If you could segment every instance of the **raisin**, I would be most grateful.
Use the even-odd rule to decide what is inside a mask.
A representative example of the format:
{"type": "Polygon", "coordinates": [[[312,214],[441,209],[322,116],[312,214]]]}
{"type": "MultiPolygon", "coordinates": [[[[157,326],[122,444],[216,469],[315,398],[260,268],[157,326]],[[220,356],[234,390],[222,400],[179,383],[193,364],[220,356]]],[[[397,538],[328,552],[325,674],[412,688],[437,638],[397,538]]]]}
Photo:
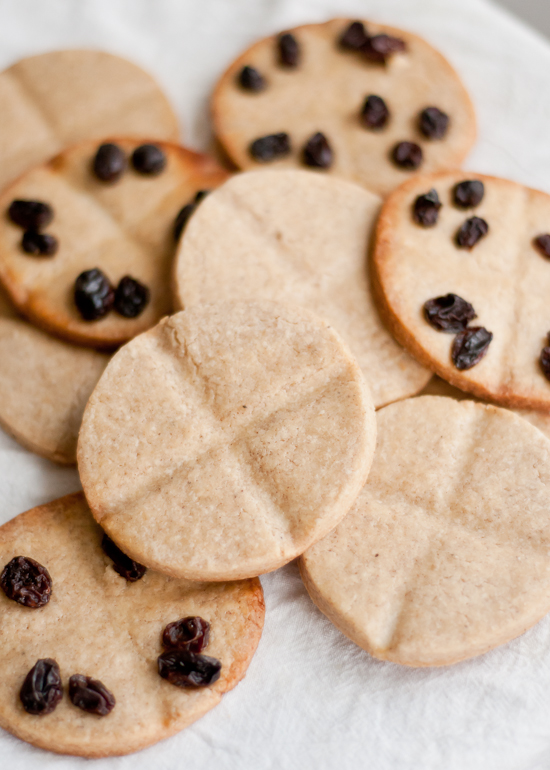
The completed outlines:
{"type": "Polygon", "coordinates": [[[487,222],[483,219],[479,217],[473,217],[469,219],[461,226],[456,235],[456,242],[457,246],[471,250],[478,242],[483,237],[488,233],[489,228],[487,222]]]}
{"type": "Polygon", "coordinates": [[[404,141],[397,144],[392,151],[392,157],[395,163],[401,168],[413,170],[417,169],[421,164],[423,160],[423,155],[421,147],[413,142],[404,141]]]}
{"type": "Polygon", "coordinates": [[[380,34],[367,38],[361,49],[362,54],[370,61],[381,63],[386,63],[387,59],[392,55],[399,52],[404,52],[406,49],[406,43],[401,39],[384,34],[380,34]]]}
{"type": "Polygon", "coordinates": [[[85,271],[79,275],[75,282],[74,297],[75,304],[81,315],[84,320],[89,321],[96,320],[103,317],[112,309],[114,302],[114,290],[108,279],[101,270],[96,268],[85,271]]]}
{"type": "Polygon", "coordinates": [[[282,66],[289,68],[294,68],[298,66],[300,61],[300,47],[295,37],[290,33],[282,33],[277,39],[279,62],[282,66]]]}
{"type": "Polygon", "coordinates": [[[35,609],[46,605],[50,599],[52,591],[52,581],[47,569],[33,559],[28,557],[19,556],[12,559],[4,568],[0,576],[0,585],[7,597],[24,606],[35,609]]]}
{"type": "Polygon", "coordinates": [[[88,676],[78,674],[70,677],[69,682],[69,697],[72,703],[79,708],[87,712],[101,716],[105,716],[109,714],[116,704],[115,696],[107,689],[103,683],[88,676]]]}
{"type": "Polygon", "coordinates": [[[385,102],[380,96],[374,95],[369,95],[365,100],[360,115],[360,119],[363,126],[370,129],[381,129],[385,127],[390,116],[389,110],[385,102]]]}
{"type": "Polygon", "coordinates": [[[363,23],[359,21],[354,21],[346,29],[339,40],[339,44],[343,49],[358,51],[366,44],[368,36],[363,23]]]}
{"type": "Polygon", "coordinates": [[[199,190],[195,196],[193,202],[187,204],[179,211],[174,224],[174,237],[175,241],[178,241],[181,234],[191,216],[194,212],[198,204],[211,190],[199,190]]]}
{"type": "Polygon", "coordinates": [[[450,120],[448,115],[436,107],[427,107],[420,113],[419,120],[419,130],[425,137],[432,140],[444,138],[448,130],[450,120]]]}
{"type": "Polygon", "coordinates": [[[28,673],[20,690],[20,699],[24,709],[30,714],[37,715],[46,715],[54,711],[63,696],[63,692],[59,667],[55,660],[47,658],[38,660],[28,673]]]}
{"type": "Polygon", "coordinates": [[[326,169],[332,165],[333,159],[333,151],[325,135],[320,132],[318,132],[309,139],[304,148],[303,153],[303,160],[306,165],[313,167],[326,169]]]}
{"type": "MultiPolygon", "coordinates": [[[[541,350],[540,360],[540,364],[543,372],[546,378],[550,381],[550,346],[546,346],[541,350]]],[[[547,341],[550,345],[550,332],[547,336],[547,341]]]]}
{"type": "Polygon", "coordinates": [[[45,233],[41,233],[35,230],[27,230],[24,234],[20,245],[25,253],[37,256],[54,256],[58,249],[58,241],[56,237],[50,234],[45,233]]]}
{"type": "Polygon", "coordinates": [[[104,143],[98,148],[92,164],[94,174],[100,180],[104,182],[116,182],[123,174],[126,168],[127,163],[125,154],[119,146],[113,143],[104,143]]]}
{"type": "Polygon", "coordinates": [[[102,545],[103,552],[113,561],[113,569],[129,582],[135,582],[141,579],[147,571],[146,567],[133,560],[121,551],[115,543],[109,538],[107,534],[103,534],[102,545]]]}
{"type": "Polygon", "coordinates": [[[462,298],[455,294],[449,293],[449,294],[429,300],[424,305],[424,317],[436,330],[452,333],[463,331],[467,326],[470,321],[477,317],[472,305],[462,298]]]}
{"type": "Polygon", "coordinates": [[[451,353],[453,362],[458,370],[466,370],[471,368],[478,363],[484,357],[493,338],[493,334],[483,327],[470,327],[457,334],[453,343],[451,353]]]}
{"type": "Polygon", "coordinates": [[[238,76],[238,82],[243,89],[254,92],[261,92],[266,88],[267,84],[265,79],[257,69],[247,65],[243,67],[238,76]]]}
{"type": "Polygon", "coordinates": [[[291,150],[289,134],[282,132],[276,134],[268,135],[257,139],[250,144],[249,151],[254,160],[261,162],[268,162],[285,156],[289,154],[291,150]]]}
{"type": "Polygon", "coordinates": [[[178,687],[201,687],[210,685],[219,679],[221,668],[221,662],[215,658],[181,649],[167,651],[158,657],[158,669],[160,676],[178,687]]]}
{"type": "Polygon", "coordinates": [[[141,314],[149,302],[150,298],[150,292],[148,287],[130,276],[124,276],[120,281],[115,291],[114,304],[114,309],[121,315],[127,318],[135,318],[141,314]]]}
{"type": "Polygon", "coordinates": [[[209,641],[210,624],[202,618],[190,616],[168,624],[164,630],[162,640],[164,647],[168,649],[186,649],[194,653],[199,653],[208,645],[209,641]]]}
{"type": "Polygon", "coordinates": [[[456,185],[453,192],[453,201],[456,206],[464,209],[476,207],[480,204],[484,196],[484,183],[478,180],[466,180],[456,185]]]}
{"type": "Polygon", "coordinates": [[[135,170],[141,174],[155,176],[160,174],[164,169],[166,165],[166,156],[162,149],[157,144],[143,144],[134,150],[132,157],[132,164],[135,170]]]}
{"type": "Polygon", "coordinates": [[[435,226],[438,220],[439,212],[442,206],[435,188],[432,188],[428,193],[418,196],[415,201],[413,207],[413,218],[416,223],[424,227],[430,227],[435,226]]]}
{"type": "Polygon", "coordinates": [[[550,258],[550,234],[543,234],[533,239],[533,244],[540,254],[545,257],[550,258]]]}
{"type": "Polygon", "coordinates": [[[48,204],[40,201],[30,200],[22,200],[18,199],[13,201],[8,210],[8,216],[12,222],[26,230],[39,230],[50,224],[54,216],[53,208],[48,204]]]}

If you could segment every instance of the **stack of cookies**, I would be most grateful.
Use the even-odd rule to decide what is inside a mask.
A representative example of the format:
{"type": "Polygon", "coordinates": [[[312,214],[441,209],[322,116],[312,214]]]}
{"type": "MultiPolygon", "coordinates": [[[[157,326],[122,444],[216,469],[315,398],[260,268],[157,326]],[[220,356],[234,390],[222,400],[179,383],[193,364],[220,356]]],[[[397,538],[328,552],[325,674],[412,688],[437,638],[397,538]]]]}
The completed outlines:
{"type": "Polygon", "coordinates": [[[478,655],[521,634],[550,610],[550,315],[545,302],[550,253],[550,197],[511,182],[458,170],[475,139],[475,113],[460,79],[440,53],[414,34],[357,20],[336,19],[272,35],[249,48],[222,75],[212,97],[212,113],[221,161],[179,146],[176,120],[163,94],[147,74],[119,58],[95,52],[64,51],[23,60],[0,75],[0,94],[11,116],[1,136],[0,323],[0,424],[28,449],[60,463],[77,463],[83,490],[21,514],[0,528],[0,655],[7,673],[0,685],[0,725],[32,744],[58,752],[97,757],[132,752],[180,730],[208,711],[243,677],[260,639],[265,610],[259,576],[296,559],[311,598],[342,632],[376,658],[413,666],[440,666],[478,655]],[[93,83],[111,81],[109,100],[93,83]]]}

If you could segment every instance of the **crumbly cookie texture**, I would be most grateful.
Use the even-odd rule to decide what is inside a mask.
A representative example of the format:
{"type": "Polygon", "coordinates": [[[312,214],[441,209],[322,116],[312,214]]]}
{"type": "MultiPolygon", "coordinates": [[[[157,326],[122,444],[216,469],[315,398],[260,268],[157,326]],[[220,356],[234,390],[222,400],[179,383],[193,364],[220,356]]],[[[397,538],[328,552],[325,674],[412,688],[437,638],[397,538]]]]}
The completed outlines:
{"type": "Polygon", "coordinates": [[[0,317],[0,425],[26,448],[56,462],[75,465],[77,440],[84,408],[108,361],[108,356],[92,350],[77,347],[56,339],[22,321],[0,317]]]}
{"type": "Polygon", "coordinates": [[[0,128],[0,187],[4,187],[33,166],[57,154],[66,146],[90,138],[99,140],[112,135],[147,136],[153,139],[177,141],[179,134],[177,117],[158,84],[150,75],[131,62],[106,52],[89,50],[59,50],[22,59],[0,73],[0,102],[4,116],[0,128]]]}
{"type": "Polygon", "coordinates": [[[0,657],[3,673],[0,683],[0,726],[36,746],[61,753],[95,757],[125,754],[141,749],[186,727],[216,705],[224,694],[243,677],[261,636],[264,614],[263,592],[257,579],[234,583],[204,584],[175,580],[149,570],[141,580],[131,583],[119,575],[101,548],[102,531],[93,520],[82,494],[70,495],[20,515],[0,528],[0,562],[1,568],[15,556],[26,555],[47,568],[54,585],[49,603],[38,609],[30,609],[10,600],[0,590],[0,657]],[[222,661],[221,677],[213,686],[198,689],[181,689],[159,677],[156,658],[163,651],[161,640],[163,629],[168,623],[190,615],[198,615],[211,623],[210,642],[205,653],[222,661]],[[53,658],[59,664],[64,690],[63,698],[51,715],[35,716],[26,713],[19,700],[19,691],[29,669],[42,658],[53,658]],[[84,712],[72,705],[67,693],[68,678],[77,672],[98,679],[115,695],[116,705],[107,717],[99,717],[84,712]]]}
{"type": "Polygon", "coordinates": [[[459,166],[474,142],[476,133],[474,110],[469,97],[457,74],[446,60],[426,42],[412,33],[367,21],[365,25],[369,35],[387,34],[403,40],[407,50],[389,56],[385,64],[369,61],[358,51],[343,50],[338,42],[351,20],[335,19],[325,23],[306,25],[290,30],[301,51],[297,67],[283,67],[278,60],[277,36],[270,36],[254,44],[231,64],[216,86],[212,99],[212,116],[217,137],[233,162],[241,169],[258,168],[259,162],[251,155],[250,144],[260,137],[286,132],[290,141],[291,152],[270,162],[278,168],[302,166],[304,145],[318,132],[323,133],[333,152],[332,166],[319,172],[344,177],[384,196],[415,172],[397,166],[391,156],[397,143],[408,141],[420,145],[424,158],[421,168],[426,171],[459,166]],[[451,118],[446,135],[440,139],[427,140],[418,129],[419,114],[427,107],[437,107],[451,118]],[[362,125],[360,115],[365,99],[370,95],[382,97],[390,113],[386,126],[371,130],[362,125]],[[265,79],[265,87],[258,91],[242,88],[240,74],[244,66],[252,67],[265,79]]]}
{"type": "MultiPolygon", "coordinates": [[[[191,201],[198,190],[211,189],[226,179],[228,174],[209,157],[166,142],[156,142],[166,156],[166,167],[159,175],[147,175],[137,172],[130,163],[119,180],[112,183],[101,181],[92,171],[93,160],[101,142],[87,141],[68,149],[52,160],[31,170],[3,192],[0,199],[0,278],[17,308],[37,325],[54,334],[75,343],[100,348],[113,348],[152,326],[172,309],[169,282],[175,248],[174,223],[179,210],[191,201]],[[115,288],[123,276],[129,275],[146,286],[150,292],[150,301],[139,317],[127,318],[114,311],[97,320],[85,321],[74,303],[75,281],[81,273],[99,267],[115,288]],[[54,218],[45,230],[58,238],[59,248],[53,256],[37,256],[24,252],[21,243],[23,231],[5,215],[13,201],[19,199],[45,202],[53,208],[54,218]]],[[[135,149],[148,140],[120,138],[113,140],[129,158],[135,149]]]]}
{"type": "Polygon", "coordinates": [[[548,410],[550,406],[550,384],[540,365],[540,355],[550,329],[550,307],[546,299],[550,286],[550,261],[534,247],[534,239],[549,230],[550,196],[509,181],[463,171],[451,171],[433,175],[419,176],[400,187],[385,202],[378,222],[375,238],[373,284],[378,306],[383,318],[396,337],[419,361],[456,387],[482,398],[513,408],[548,410]],[[424,317],[423,309],[425,301],[450,294],[457,295],[472,305],[477,316],[468,326],[485,328],[494,335],[485,355],[477,364],[466,370],[457,369],[450,354],[455,336],[433,328],[424,317]],[[424,228],[413,220],[413,208],[416,198],[435,188],[442,204],[436,225],[424,228]],[[455,206],[453,189],[464,180],[482,181],[485,189],[483,198],[477,206],[466,209],[455,206]],[[456,235],[465,221],[474,217],[481,218],[488,224],[488,232],[470,250],[456,246],[456,235]]]}
{"type": "Polygon", "coordinates": [[[425,385],[431,375],[396,343],[381,321],[371,294],[368,261],[372,233],[381,202],[379,197],[349,182],[334,178],[324,178],[312,172],[297,170],[261,170],[238,175],[229,180],[200,204],[187,226],[179,246],[175,264],[176,304],[186,308],[200,303],[242,299],[284,301],[308,308],[327,320],[348,343],[370,387],[376,407],[413,395],[425,385]]]}
{"type": "Polygon", "coordinates": [[[315,604],[350,638],[377,658],[414,666],[447,665],[484,652],[517,636],[538,621],[550,609],[550,441],[532,426],[508,410],[467,401],[427,396],[392,404],[377,413],[379,433],[377,451],[369,479],[348,516],[330,535],[311,548],[301,558],[302,577],[315,604]]]}
{"type": "Polygon", "coordinates": [[[77,452],[81,481],[94,516],[119,546],[136,560],[169,574],[194,580],[240,579],[270,571],[290,561],[334,527],[350,508],[365,481],[373,457],[376,427],[372,400],[359,368],[343,341],[329,325],[305,309],[266,301],[201,305],[172,316],[121,349],[111,361],[86,407],[77,452]]]}

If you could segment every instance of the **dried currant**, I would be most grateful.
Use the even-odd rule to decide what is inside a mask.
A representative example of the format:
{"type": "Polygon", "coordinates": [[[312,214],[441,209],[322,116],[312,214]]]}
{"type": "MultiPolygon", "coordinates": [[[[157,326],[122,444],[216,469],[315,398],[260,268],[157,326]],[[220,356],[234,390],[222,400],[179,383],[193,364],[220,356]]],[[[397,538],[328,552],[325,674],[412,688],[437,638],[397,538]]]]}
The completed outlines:
{"type": "Polygon", "coordinates": [[[365,100],[360,115],[360,119],[363,126],[370,129],[381,129],[385,127],[390,116],[389,110],[385,102],[380,96],[374,95],[369,95],[365,100]]]}
{"type": "Polygon", "coordinates": [[[258,70],[250,66],[247,65],[243,67],[238,76],[238,82],[243,89],[254,92],[261,92],[266,88],[267,84],[265,79],[258,70]]]}
{"type": "Polygon", "coordinates": [[[101,716],[105,716],[109,714],[116,704],[115,696],[107,689],[103,683],[88,676],[76,674],[70,677],[69,682],[69,697],[72,703],[79,708],[87,712],[101,716]]]}
{"type": "Polygon", "coordinates": [[[200,202],[211,190],[199,190],[196,194],[193,201],[187,204],[179,211],[174,224],[174,238],[177,242],[181,234],[191,216],[200,202]]]}
{"type": "Polygon", "coordinates": [[[12,202],[8,210],[8,215],[11,221],[15,224],[26,230],[39,230],[49,225],[53,219],[54,215],[53,208],[48,204],[40,201],[16,199],[12,202]]]}
{"type": "Polygon", "coordinates": [[[277,41],[279,59],[279,63],[283,66],[289,68],[294,68],[298,66],[300,61],[300,47],[295,37],[290,33],[283,33],[278,36],[277,41]]]}
{"type": "Polygon", "coordinates": [[[550,234],[543,234],[533,239],[533,244],[540,254],[545,257],[550,258],[550,234]]]}
{"type": "Polygon", "coordinates": [[[409,170],[415,170],[420,166],[423,160],[423,155],[421,147],[413,142],[405,141],[399,143],[393,148],[392,157],[395,163],[401,168],[409,170]]]}
{"type": "Polygon", "coordinates": [[[360,21],[354,21],[346,28],[339,41],[340,48],[341,47],[348,50],[359,51],[365,44],[367,42],[368,36],[363,23],[360,21]]]}
{"type": "Polygon", "coordinates": [[[114,310],[124,317],[129,318],[135,318],[141,314],[149,302],[150,298],[150,291],[148,287],[130,276],[124,276],[120,281],[115,291],[114,304],[114,310]]]}
{"type": "Polygon", "coordinates": [[[430,227],[435,226],[438,220],[439,212],[442,206],[435,188],[432,188],[429,192],[417,197],[413,205],[413,218],[416,223],[424,227],[430,227]]]}
{"type": "Polygon", "coordinates": [[[143,144],[134,150],[132,157],[132,164],[135,170],[141,174],[155,176],[160,174],[164,169],[166,165],[166,156],[161,147],[155,144],[143,144]]]}
{"type": "Polygon", "coordinates": [[[101,546],[104,552],[113,562],[113,569],[129,582],[135,582],[141,579],[147,571],[146,567],[133,560],[121,551],[115,543],[104,533],[101,546]]]}
{"type": "Polygon", "coordinates": [[[453,191],[453,201],[456,206],[464,209],[476,207],[480,204],[484,196],[484,183],[478,180],[466,180],[457,184],[453,191]]]}
{"type": "Polygon", "coordinates": [[[253,141],[249,147],[249,151],[254,160],[261,162],[268,162],[285,156],[289,154],[291,150],[289,134],[281,131],[280,133],[264,136],[253,141]]]}
{"type": "Polygon", "coordinates": [[[203,687],[212,684],[219,679],[221,668],[221,662],[215,658],[181,649],[167,651],[158,657],[158,669],[160,676],[178,687],[203,687]]]}
{"type": "Polygon", "coordinates": [[[54,711],[63,696],[63,691],[59,666],[55,660],[48,658],[38,660],[26,676],[20,691],[20,700],[26,712],[33,715],[46,715],[54,711]]]}
{"type": "Polygon", "coordinates": [[[332,165],[333,159],[333,151],[327,139],[323,133],[317,131],[307,142],[303,151],[303,160],[306,165],[313,167],[326,169],[332,165]]]}
{"type": "Polygon", "coordinates": [[[466,370],[471,368],[478,363],[484,357],[493,338],[493,334],[483,327],[469,327],[458,333],[453,343],[451,353],[453,362],[457,369],[462,370],[466,370]]]}
{"type": "MultiPolygon", "coordinates": [[[[550,381],[550,346],[546,346],[542,350],[540,356],[540,364],[543,372],[546,378],[550,381]]],[[[550,332],[547,336],[547,341],[550,345],[550,332]]]]}
{"type": "Polygon", "coordinates": [[[115,182],[122,176],[126,168],[127,163],[125,154],[121,147],[113,143],[104,143],[98,148],[92,164],[94,174],[100,180],[104,182],[115,182]]]}
{"type": "Polygon", "coordinates": [[[459,229],[456,235],[456,242],[457,246],[471,250],[478,242],[483,237],[488,233],[489,227],[487,222],[483,219],[479,217],[472,217],[465,222],[459,229]]]}
{"type": "Polygon", "coordinates": [[[401,39],[384,34],[380,34],[367,38],[361,49],[362,54],[370,61],[381,63],[386,63],[387,59],[392,55],[399,52],[404,52],[406,49],[406,43],[401,39]]]}
{"type": "Polygon", "coordinates": [[[24,606],[35,609],[46,605],[50,599],[52,591],[52,581],[48,570],[32,558],[19,556],[12,559],[4,568],[0,576],[0,586],[8,598],[24,606]]]}
{"type": "Polygon", "coordinates": [[[425,318],[436,330],[452,333],[456,333],[464,330],[470,321],[477,317],[472,305],[462,298],[455,294],[449,293],[449,294],[429,300],[425,303],[423,308],[425,318]]]}
{"type": "Polygon", "coordinates": [[[427,107],[420,113],[419,120],[419,130],[425,137],[431,140],[435,140],[444,138],[448,130],[450,120],[448,115],[436,107],[427,107]]]}
{"type": "Polygon", "coordinates": [[[114,290],[108,279],[101,270],[96,268],[85,271],[79,275],[75,282],[74,297],[75,304],[81,315],[84,320],[89,321],[96,320],[103,317],[112,309],[114,302],[114,290]]]}
{"type": "Polygon", "coordinates": [[[195,653],[199,653],[208,645],[209,641],[210,624],[205,620],[197,616],[189,616],[168,624],[164,630],[162,640],[164,647],[168,649],[186,649],[195,653]]]}
{"type": "Polygon", "coordinates": [[[50,234],[39,232],[35,230],[27,230],[24,234],[20,245],[25,253],[35,256],[54,256],[58,249],[58,241],[56,237],[50,234]]]}

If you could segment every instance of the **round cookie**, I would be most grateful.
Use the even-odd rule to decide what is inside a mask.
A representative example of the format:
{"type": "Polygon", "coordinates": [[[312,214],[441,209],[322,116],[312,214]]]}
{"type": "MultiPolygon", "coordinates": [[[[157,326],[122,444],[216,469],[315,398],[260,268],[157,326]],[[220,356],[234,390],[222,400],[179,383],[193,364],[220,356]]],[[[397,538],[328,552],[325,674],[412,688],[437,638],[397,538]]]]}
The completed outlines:
{"type": "Polygon", "coordinates": [[[329,321],[348,343],[370,387],[375,407],[415,394],[426,384],[430,375],[398,345],[382,323],[372,298],[367,264],[371,236],[380,205],[379,197],[347,181],[298,170],[277,171],[263,170],[238,175],[230,179],[204,201],[188,223],[179,245],[175,263],[175,282],[176,300],[182,308],[207,302],[243,299],[266,299],[291,303],[308,308],[329,321]]]}
{"type": "Polygon", "coordinates": [[[53,584],[49,603],[35,609],[16,603],[0,590],[0,656],[3,674],[0,684],[0,725],[15,735],[39,747],[62,753],[93,757],[128,754],[182,730],[220,702],[222,695],[242,679],[260,639],[264,616],[263,593],[258,579],[226,584],[188,583],[149,571],[137,582],[129,582],[114,569],[113,562],[102,549],[102,532],[91,516],[82,493],[68,496],[23,513],[0,528],[0,568],[17,556],[32,558],[48,570],[53,584]],[[222,662],[220,678],[208,687],[182,689],[159,677],[156,658],[163,652],[162,633],[167,624],[189,616],[199,616],[210,623],[210,641],[203,653],[222,662]],[[59,666],[64,695],[52,713],[37,715],[26,713],[18,695],[27,673],[39,659],[52,658],[59,666]],[[116,704],[107,717],[88,713],[72,704],[67,687],[70,677],[79,673],[97,679],[115,696],[116,704]]]}
{"type": "Polygon", "coordinates": [[[254,44],[232,63],[218,82],[212,98],[212,116],[217,137],[233,162],[242,169],[257,168],[260,163],[271,163],[278,168],[310,165],[325,173],[334,174],[358,183],[384,196],[410,176],[418,159],[408,145],[400,167],[393,159],[394,150],[402,141],[416,144],[422,154],[421,170],[431,171],[460,165],[474,142],[476,133],[474,110],[467,92],[450,64],[429,44],[414,34],[383,25],[366,22],[366,45],[380,34],[401,41],[406,49],[385,56],[385,62],[368,60],[360,40],[350,41],[352,47],[344,48],[340,42],[351,20],[335,19],[325,23],[306,25],[290,30],[298,49],[297,62],[294,66],[282,63],[281,36],[270,36],[254,44]],[[427,138],[420,129],[420,116],[426,108],[436,108],[435,132],[445,134],[440,138],[427,138]],[[367,117],[362,117],[366,98],[375,97],[374,103],[367,107],[367,117]],[[251,144],[266,137],[276,137],[256,145],[251,144]]]}
{"type": "Polygon", "coordinates": [[[373,285],[380,313],[399,342],[423,364],[460,389],[511,408],[546,410],[550,409],[550,384],[541,365],[541,352],[548,344],[547,336],[550,329],[550,307],[546,299],[550,286],[550,262],[535,244],[535,239],[548,232],[550,219],[550,196],[510,181],[459,171],[415,177],[395,191],[385,202],[377,224],[373,264],[373,285]],[[483,195],[479,202],[473,197],[469,206],[459,206],[455,201],[457,185],[475,181],[483,195]],[[413,209],[419,206],[437,219],[431,226],[424,226],[415,221],[413,209]],[[437,192],[439,209],[435,214],[431,203],[423,198],[432,190],[437,192]],[[425,305],[431,300],[452,303],[447,307],[433,303],[429,312],[436,316],[429,322],[425,305]],[[438,323],[449,326],[448,333],[437,328],[438,323]],[[471,248],[457,244],[464,243],[465,233],[471,248]]]}
{"type": "Polygon", "coordinates": [[[369,479],[349,514],[333,532],[301,557],[302,577],[315,604],[351,639],[377,658],[413,666],[447,665],[484,652],[515,637],[537,622],[550,608],[550,442],[540,432],[510,411],[469,401],[427,396],[395,403],[377,412],[378,446],[369,479]]]}
{"type": "Polygon", "coordinates": [[[56,462],[75,464],[77,440],[84,408],[108,361],[108,356],[92,350],[78,347],[56,339],[22,321],[0,316],[0,425],[26,448],[56,462]]]}
{"type": "Polygon", "coordinates": [[[83,419],[77,453],[81,481],[93,515],[114,541],[135,560],[174,576],[194,580],[240,579],[273,570],[290,561],[336,526],[349,509],[365,481],[373,457],[376,427],[373,405],[360,370],[342,340],[329,325],[305,309],[266,301],[201,305],[164,319],[158,326],[129,343],[114,356],[88,402],[83,419]]]}
{"type": "Polygon", "coordinates": [[[166,158],[166,164],[159,174],[145,174],[137,171],[129,158],[145,140],[121,138],[114,140],[127,158],[127,166],[119,179],[113,182],[101,181],[91,168],[99,146],[98,141],[87,141],[68,149],[49,162],[34,168],[5,190],[0,199],[0,277],[17,308],[40,327],[71,342],[100,348],[113,348],[153,325],[171,310],[169,283],[175,246],[174,223],[180,209],[191,202],[198,190],[211,189],[226,179],[228,174],[210,158],[174,144],[157,142],[166,158]],[[123,317],[115,308],[96,320],[86,320],[76,307],[74,295],[76,278],[82,273],[96,268],[101,270],[115,289],[123,277],[129,275],[144,285],[151,295],[148,303],[136,317],[123,317]],[[52,255],[26,253],[22,246],[23,229],[4,214],[16,200],[45,202],[53,208],[53,219],[44,232],[58,239],[58,251],[52,255]]]}
{"type": "Polygon", "coordinates": [[[0,127],[0,189],[26,171],[58,153],[66,146],[87,139],[99,139],[113,135],[146,136],[150,138],[177,141],[179,134],[177,117],[156,81],[138,66],[122,58],[102,51],[84,50],[59,50],[24,58],[0,73],[0,102],[3,118],[0,127]]]}

